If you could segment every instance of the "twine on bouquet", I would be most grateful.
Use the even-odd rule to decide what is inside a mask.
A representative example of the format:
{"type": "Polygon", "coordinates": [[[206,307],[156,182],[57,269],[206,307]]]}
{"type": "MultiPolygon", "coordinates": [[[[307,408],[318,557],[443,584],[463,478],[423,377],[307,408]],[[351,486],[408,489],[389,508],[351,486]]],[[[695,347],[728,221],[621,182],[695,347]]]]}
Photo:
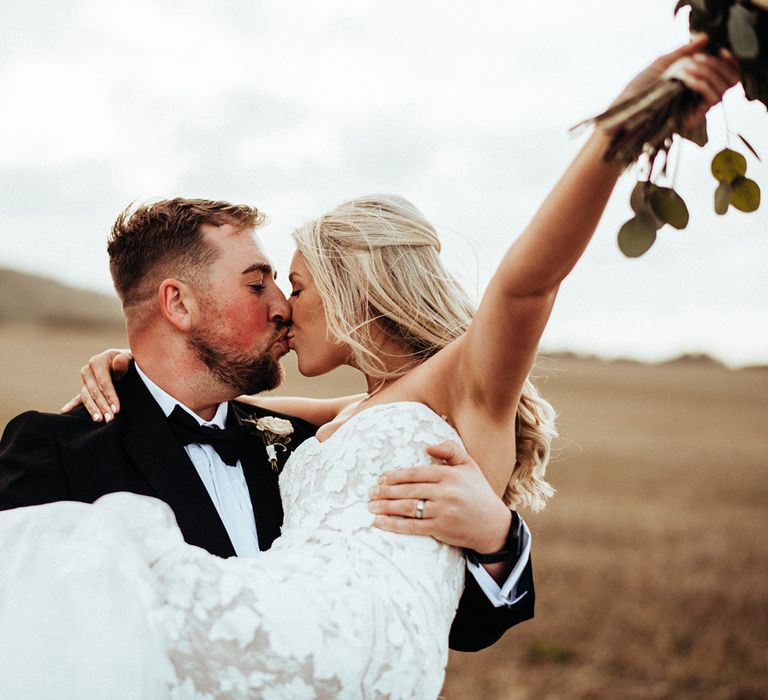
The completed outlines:
{"type": "MultiPolygon", "coordinates": [[[[628,166],[638,162],[639,178],[629,201],[635,215],[621,227],[618,236],[619,249],[628,257],[640,257],[654,244],[659,229],[666,224],[678,229],[686,228],[689,220],[688,208],[680,195],[671,187],[662,187],[652,181],[666,176],[670,153],[676,134],[703,147],[708,141],[706,121],[694,129],[686,128],[685,118],[702,98],[683,84],[680,63],[674,63],[656,84],[636,95],[577,125],[573,129],[589,124],[599,125],[612,137],[603,159],[628,166]]],[[[716,56],[721,49],[727,49],[739,59],[744,90],[748,99],[759,101],[768,108],[768,0],[679,0],[674,11],[676,15],[685,5],[690,7],[690,32],[708,34],[708,41],[703,51],[716,56]]],[[[713,158],[711,171],[718,183],[714,198],[715,213],[723,216],[731,206],[744,212],[753,212],[760,206],[761,193],[758,184],[746,177],[747,161],[743,154],[726,147],[713,158]]],[[[760,157],[744,136],[738,134],[740,141],[760,161],[760,157]]]]}

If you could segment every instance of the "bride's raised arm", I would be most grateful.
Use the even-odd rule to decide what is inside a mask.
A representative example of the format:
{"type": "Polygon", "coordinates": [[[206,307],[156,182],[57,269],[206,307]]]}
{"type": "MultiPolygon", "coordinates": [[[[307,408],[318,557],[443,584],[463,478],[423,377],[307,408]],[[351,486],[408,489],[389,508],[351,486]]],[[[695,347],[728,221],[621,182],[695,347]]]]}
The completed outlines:
{"type": "MultiPolygon", "coordinates": [[[[621,171],[621,166],[602,160],[610,137],[598,127],[550,193],[528,226],[506,253],[487,288],[469,331],[457,344],[459,371],[465,382],[454,390],[461,393],[450,402],[460,413],[462,404],[482,408],[484,414],[503,423],[514,417],[524,381],[533,363],[537,346],[550,314],[560,284],[581,256],[592,236],[621,171]]],[[[693,127],[704,119],[706,113],[739,78],[737,63],[728,53],[715,57],[701,53],[708,37],[702,36],[689,44],[658,59],[628,84],[616,102],[632,96],[654,83],[676,62],[675,73],[688,87],[701,95],[701,102],[687,118],[686,126],[693,127]]]]}

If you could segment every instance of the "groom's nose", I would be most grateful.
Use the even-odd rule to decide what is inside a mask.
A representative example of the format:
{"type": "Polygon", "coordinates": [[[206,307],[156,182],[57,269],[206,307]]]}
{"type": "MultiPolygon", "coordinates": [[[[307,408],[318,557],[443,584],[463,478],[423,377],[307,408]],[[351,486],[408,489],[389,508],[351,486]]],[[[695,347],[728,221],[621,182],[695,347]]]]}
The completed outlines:
{"type": "Polygon", "coordinates": [[[284,323],[289,324],[291,321],[291,307],[288,301],[279,289],[276,288],[276,292],[273,299],[271,301],[269,309],[269,320],[276,323],[284,323]]]}

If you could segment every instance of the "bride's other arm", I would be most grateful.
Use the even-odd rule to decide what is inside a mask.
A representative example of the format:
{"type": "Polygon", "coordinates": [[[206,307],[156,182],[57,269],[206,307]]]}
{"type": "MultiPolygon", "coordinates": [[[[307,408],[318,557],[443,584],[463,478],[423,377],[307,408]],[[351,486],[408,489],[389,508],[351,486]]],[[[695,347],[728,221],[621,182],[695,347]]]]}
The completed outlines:
{"type": "Polygon", "coordinates": [[[347,396],[325,399],[298,397],[277,397],[256,395],[252,396],[240,396],[237,400],[244,403],[267,410],[299,418],[318,427],[333,420],[348,406],[358,403],[368,395],[365,394],[347,396]]]}
{"type": "MultiPolygon", "coordinates": [[[[130,350],[112,348],[93,356],[81,369],[81,392],[59,409],[62,413],[70,411],[82,403],[95,421],[110,421],[120,410],[119,400],[113,383],[125,374],[132,358],[130,350]]],[[[293,397],[239,396],[238,401],[267,410],[296,417],[318,426],[331,421],[345,408],[351,404],[360,401],[365,394],[324,399],[293,397]]]]}

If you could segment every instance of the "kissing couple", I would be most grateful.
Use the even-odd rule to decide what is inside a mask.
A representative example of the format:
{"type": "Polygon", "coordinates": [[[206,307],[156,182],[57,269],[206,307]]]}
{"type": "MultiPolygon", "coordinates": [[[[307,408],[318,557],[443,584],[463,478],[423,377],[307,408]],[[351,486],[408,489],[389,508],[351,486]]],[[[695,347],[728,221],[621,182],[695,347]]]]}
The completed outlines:
{"type": "MultiPolygon", "coordinates": [[[[9,423],[0,445],[0,518],[0,641],[2,697],[140,698],[436,698],[442,687],[448,647],[473,650],[494,643],[510,626],[533,615],[528,531],[510,507],[541,508],[553,491],[544,478],[554,429],[552,411],[528,380],[537,347],[562,281],[583,254],[622,169],[602,159],[610,137],[597,128],[503,260],[476,310],[440,261],[438,234],[415,206],[395,195],[354,199],[294,231],[290,302],[277,290],[272,269],[253,235],[262,218],[253,207],[203,200],[167,200],[130,209],[117,219],[109,245],[111,271],[124,310],[132,360],[114,389],[108,372],[123,359],[108,351],[84,371],[83,407],[61,416],[26,412],[9,423]],[[313,377],[348,364],[366,376],[367,394],[326,401],[258,397],[281,381],[279,359],[291,346],[303,374],[313,377]]],[[[631,82],[617,100],[639,93],[679,60],[683,82],[702,96],[687,118],[695,126],[739,77],[733,58],[708,56],[702,38],[658,59],[631,82]]]]}

